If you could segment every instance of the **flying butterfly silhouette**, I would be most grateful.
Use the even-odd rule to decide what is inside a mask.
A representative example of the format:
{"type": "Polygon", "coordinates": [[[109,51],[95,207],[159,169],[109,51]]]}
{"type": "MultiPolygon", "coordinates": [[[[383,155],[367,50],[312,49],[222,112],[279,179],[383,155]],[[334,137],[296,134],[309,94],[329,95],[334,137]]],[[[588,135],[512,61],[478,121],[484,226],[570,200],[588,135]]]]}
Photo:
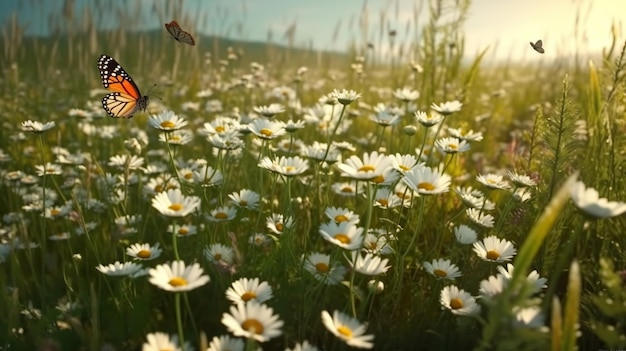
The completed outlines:
{"type": "Polygon", "coordinates": [[[118,118],[131,118],[136,112],[146,110],[149,100],[149,96],[141,94],[139,89],[133,80],[117,61],[111,57],[103,54],[98,60],[98,66],[103,86],[111,92],[102,99],[102,104],[104,109],[111,117],[118,118]]]}
{"type": "Polygon", "coordinates": [[[174,39],[180,42],[185,43],[189,45],[195,45],[195,42],[191,34],[181,29],[177,22],[173,20],[169,23],[165,23],[165,28],[171,35],[174,39]]]}
{"type": "Polygon", "coordinates": [[[544,49],[542,47],[542,40],[537,40],[535,43],[531,42],[530,43],[531,47],[536,51],[542,54],[544,53],[544,49]]]}

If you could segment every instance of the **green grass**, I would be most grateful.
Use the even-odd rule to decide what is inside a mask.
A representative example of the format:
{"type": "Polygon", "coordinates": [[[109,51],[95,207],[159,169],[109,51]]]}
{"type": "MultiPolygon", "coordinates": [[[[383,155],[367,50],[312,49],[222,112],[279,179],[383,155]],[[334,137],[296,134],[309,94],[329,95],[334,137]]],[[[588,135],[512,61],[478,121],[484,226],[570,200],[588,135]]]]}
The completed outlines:
{"type": "MultiPolygon", "coordinates": [[[[460,28],[468,12],[469,1],[445,2],[429,9],[429,23],[411,23],[424,34],[412,42],[396,43],[397,52],[382,53],[380,42],[395,39],[384,30],[372,50],[355,43],[343,54],[198,36],[196,47],[178,44],[162,32],[136,32],[124,27],[108,32],[96,32],[98,4],[91,8],[83,29],[75,17],[66,17],[67,31],[48,38],[23,37],[17,23],[4,29],[0,108],[2,112],[0,180],[0,244],[0,350],[29,349],[55,344],[61,349],[99,350],[106,344],[118,350],[140,350],[148,333],[163,332],[181,336],[199,350],[203,340],[229,333],[221,320],[231,305],[224,292],[241,277],[259,278],[273,288],[273,297],[265,302],[284,323],[281,335],[257,346],[267,350],[283,350],[305,340],[324,350],[347,349],[345,343],[326,330],[320,319],[321,311],[341,311],[368,325],[365,333],[374,335],[374,350],[454,349],[556,350],[624,348],[625,293],[623,249],[626,243],[624,218],[596,219],[583,214],[569,199],[567,179],[573,174],[614,202],[626,198],[624,183],[624,48],[619,38],[589,65],[553,58],[547,53],[537,65],[510,61],[486,65],[489,48],[474,58],[464,54],[464,38],[460,28]],[[405,206],[386,208],[373,205],[372,197],[392,187],[373,182],[359,181],[364,195],[342,196],[332,191],[333,183],[350,181],[336,167],[309,159],[307,172],[289,179],[257,166],[263,157],[300,156],[295,139],[308,146],[316,142],[349,142],[355,150],[339,152],[343,160],[368,153],[424,155],[426,165],[452,177],[448,192],[417,197],[405,206]],[[379,257],[388,260],[388,272],[372,277],[348,270],[340,283],[324,285],[304,269],[303,257],[315,251],[330,255],[331,263],[348,267],[349,252],[323,239],[318,230],[330,220],[323,214],[328,207],[343,207],[361,216],[357,227],[379,231],[393,251],[379,257]],[[491,301],[479,298],[480,314],[459,317],[440,305],[440,292],[453,284],[477,297],[481,283],[507,264],[483,261],[469,246],[457,243],[453,229],[463,224],[474,228],[479,240],[492,235],[511,242],[518,252],[511,260],[516,272],[506,290],[491,301]],[[96,270],[97,265],[131,261],[125,249],[133,243],[159,243],[164,252],[157,260],[138,262],[150,269],[179,257],[188,265],[198,263],[211,282],[178,297],[151,284],[148,278],[110,277],[96,270]],[[226,117],[245,123],[256,107],[277,102],[286,107],[272,121],[307,120],[306,127],[268,143],[252,134],[240,135],[244,146],[237,151],[217,150],[200,132],[204,124],[226,117]],[[133,119],[109,119],[99,103],[104,94],[95,62],[102,53],[113,56],[132,76],[144,94],[150,91],[149,113],[137,113],[133,119]],[[446,117],[442,125],[426,129],[391,92],[405,87],[421,92],[412,109],[432,113],[431,105],[457,100],[463,103],[461,110],[446,117]],[[156,193],[177,183],[183,194],[200,198],[201,210],[174,220],[160,214],[150,203],[156,193]],[[515,201],[510,190],[489,190],[476,180],[476,176],[510,171],[529,176],[536,181],[526,202],[515,201]],[[160,131],[150,126],[147,118],[169,109],[190,123],[183,128],[194,136],[190,143],[178,146],[159,142],[160,131]],[[335,89],[351,89],[363,95],[330,121],[311,123],[311,107],[335,89]],[[494,228],[483,228],[470,221],[456,187],[478,188],[493,205],[494,228]],[[238,209],[235,219],[217,223],[207,218],[212,210],[231,203],[228,195],[246,188],[262,195],[258,210],[238,209]],[[470,141],[471,150],[451,156],[432,151],[436,139],[451,136],[450,128],[483,133],[482,141],[470,141]],[[422,263],[441,258],[450,260],[463,274],[453,281],[437,279],[425,270],[422,263]],[[369,119],[378,103],[403,109],[400,124],[384,128],[369,119]],[[204,163],[223,174],[223,182],[207,187],[185,178],[204,163]],[[158,168],[156,173],[109,165],[111,156],[133,155],[158,168]],[[538,308],[546,319],[542,327],[521,327],[513,322],[520,308],[538,308]],[[205,258],[204,249],[218,243],[235,249],[231,264],[214,264],[205,258]],[[56,122],[56,127],[40,135],[21,131],[22,121],[56,122]],[[265,219],[274,213],[294,219],[279,235],[267,228],[265,219]],[[173,223],[195,225],[198,234],[176,238],[166,228],[173,223]],[[547,280],[547,287],[534,292],[523,279],[532,269],[547,280]],[[61,165],[62,174],[37,176],[36,166],[49,162],[61,165]],[[66,206],[68,213],[52,219],[41,215],[54,206],[66,206]],[[255,233],[266,234],[268,242],[260,246],[248,243],[255,233]],[[384,283],[384,291],[375,294],[367,286],[370,279],[384,283]],[[84,157],[82,161],[62,164],[60,156],[84,157]],[[141,149],[125,147],[131,137],[140,140],[141,149]],[[125,216],[141,216],[136,225],[121,219],[125,216]],[[207,110],[207,104],[221,102],[221,111],[207,110]],[[409,58],[413,58],[424,70],[414,72],[409,58]],[[66,240],[48,239],[63,232],[69,234],[66,240]],[[295,71],[305,65],[309,72],[298,76],[295,71]],[[199,109],[185,109],[189,102],[198,103],[199,109]],[[239,54],[228,59],[228,46],[239,54]],[[334,128],[339,117],[346,128],[334,128]],[[210,90],[210,97],[197,95],[210,90]]],[[[175,8],[153,14],[177,13],[175,8]]]]}

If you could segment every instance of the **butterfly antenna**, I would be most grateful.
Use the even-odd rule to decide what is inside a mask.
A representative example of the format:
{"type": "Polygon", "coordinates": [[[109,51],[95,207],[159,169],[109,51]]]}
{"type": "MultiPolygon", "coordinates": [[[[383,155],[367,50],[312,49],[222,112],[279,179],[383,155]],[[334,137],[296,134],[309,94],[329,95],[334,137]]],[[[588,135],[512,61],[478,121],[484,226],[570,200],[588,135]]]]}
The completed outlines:
{"type": "MultiPolygon", "coordinates": [[[[155,94],[150,96],[154,96],[153,97],[158,99],[162,101],[163,101],[162,97],[160,96],[158,92],[154,92],[156,93],[155,94]]],[[[157,85],[155,82],[152,87],[150,89],[148,93],[150,93],[153,89],[157,87],[157,85]]]]}

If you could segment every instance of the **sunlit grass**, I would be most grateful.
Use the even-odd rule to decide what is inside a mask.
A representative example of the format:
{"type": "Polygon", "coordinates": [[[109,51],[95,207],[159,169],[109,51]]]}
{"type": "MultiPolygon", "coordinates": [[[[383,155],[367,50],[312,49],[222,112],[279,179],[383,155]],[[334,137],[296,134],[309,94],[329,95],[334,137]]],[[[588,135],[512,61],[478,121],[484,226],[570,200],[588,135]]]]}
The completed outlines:
{"type": "MultiPolygon", "coordinates": [[[[195,47],[179,44],[162,33],[137,32],[128,25],[109,31],[96,31],[104,9],[98,1],[86,12],[83,23],[67,12],[62,32],[47,38],[25,38],[17,21],[4,29],[0,110],[5,118],[0,134],[0,222],[0,349],[32,349],[56,344],[62,349],[140,349],[144,343],[171,347],[183,340],[197,350],[234,337],[233,348],[281,350],[306,342],[325,350],[346,349],[345,345],[384,350],[447,349],[592,349],[624,347],[624,258],[624,147],[624,48],[616,44],[586,67],[552,60],[547,53],[539,65],[511,62],[487,66],[483,60],[489,48],[472,58],[464,54],[461,28],[470,2],[442,1],[420,10],[430,13],[429,23],[410,25],[424,34],[410,43],[396,43],[394,32],[381,27],[381,40],[351,47],[349,57],[326,52],[311,60],[304,50],[267,45],[263,51],[244,45],[222,48],[220,39],[208,44],[198,35],[195,47]],[[100,102],[107,91],[102,88],[95,62],[103,52],[115,58],[151,98],[147,111],[129,119],[108,118],[100,102]],[[383,52],[383,40],[395,49],[383,52]]],[[[157,2],[151,15],[165,22],[180,11],[180,2],[157,2]]],[[[206,19],[175,17],[189,29],[206,19]]]]}

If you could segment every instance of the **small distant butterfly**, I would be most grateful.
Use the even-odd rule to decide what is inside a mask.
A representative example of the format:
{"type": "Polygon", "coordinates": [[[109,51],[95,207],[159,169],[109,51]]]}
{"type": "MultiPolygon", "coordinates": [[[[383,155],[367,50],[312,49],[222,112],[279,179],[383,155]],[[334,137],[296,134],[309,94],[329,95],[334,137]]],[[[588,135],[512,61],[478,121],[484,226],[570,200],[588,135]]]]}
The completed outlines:
{"type": "Polygon", "coordinates": [[[195,45],[195,42],[191,34],[181,29],[181,28],[176,21],[172,21],[169,23],[165,23],[165,27],[167,31],[171,34],[174,39],[180,42],[185,43],[189,45],[195,45]]]}
{"type": "Polygon", "coordinates": [[[133,80],[116,60],[106,55],[101,55],[98,61],[98,66],[103,86],[111,92],[104,97],[102,101],[103,108],[111,117],[118,118],[131,118],[136,112],[146,110],[150,96],[142,96],[139,89],[133,80]]]}
{"type": "Polygon", "coordinates": [[[530,42],[531,47],[536,51],[542,54],[544,53],[544,49],[542,47],[542,40],[537,40],[536,43],[530,42]]]}

